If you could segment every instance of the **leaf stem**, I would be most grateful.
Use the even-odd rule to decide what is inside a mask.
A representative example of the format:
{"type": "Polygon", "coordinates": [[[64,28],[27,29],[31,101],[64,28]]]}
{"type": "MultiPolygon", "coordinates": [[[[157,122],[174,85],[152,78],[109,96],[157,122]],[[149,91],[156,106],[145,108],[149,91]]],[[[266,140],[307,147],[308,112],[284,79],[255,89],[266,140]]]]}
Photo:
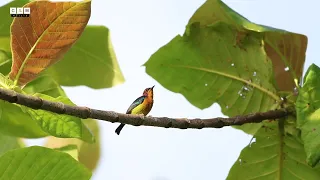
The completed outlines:
{"type": "Polygon", "coordinates": [[[297,89],[299,90],[300,88],[300,86],[297,78],[295,78],[294,81],[297,89]]]}

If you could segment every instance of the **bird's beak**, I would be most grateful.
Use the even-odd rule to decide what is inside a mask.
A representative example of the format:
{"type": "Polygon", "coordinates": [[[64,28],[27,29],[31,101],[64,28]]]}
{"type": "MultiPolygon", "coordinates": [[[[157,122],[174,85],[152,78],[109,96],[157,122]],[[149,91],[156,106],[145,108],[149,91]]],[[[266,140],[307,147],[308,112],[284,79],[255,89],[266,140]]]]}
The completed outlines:
{"type": "Polygon", "coordinates": [[[155,85],[151,87],[152,91],[153,89],[155,86],[155,85]]]}

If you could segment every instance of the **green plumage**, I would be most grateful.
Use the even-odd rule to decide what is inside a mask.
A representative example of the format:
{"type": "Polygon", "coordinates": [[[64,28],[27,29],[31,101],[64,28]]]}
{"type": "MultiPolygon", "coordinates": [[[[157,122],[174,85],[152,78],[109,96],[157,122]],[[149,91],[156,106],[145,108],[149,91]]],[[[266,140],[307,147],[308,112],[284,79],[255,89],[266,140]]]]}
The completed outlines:
{"type": "Polygon", "coordinates": [[[135,112],[137,111],[135,110],[134,109],[136,108],[143,103],[143,102],[146,97],[144,96],[142,96],[138,98],[131,104],[126,113],[126,114],[138,114],[136,113],[135,112]],[[134,110],[134,112],[135,113],[132,113],[132,111],[134,110]]]}

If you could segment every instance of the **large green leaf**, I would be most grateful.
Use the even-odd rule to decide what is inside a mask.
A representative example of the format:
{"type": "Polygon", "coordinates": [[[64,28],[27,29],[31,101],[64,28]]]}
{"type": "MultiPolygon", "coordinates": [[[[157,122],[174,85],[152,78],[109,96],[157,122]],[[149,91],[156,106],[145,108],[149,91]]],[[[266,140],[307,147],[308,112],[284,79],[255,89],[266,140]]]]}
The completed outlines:
{"type": "MultiPolygon", "coordinates": [[[[39,110],[35,110],[29,109],[28,112],[35,116],[34,118],[44,130],[48,132],[52,135],[58,137],[69,137],[78,138],[90,142],[94,141],[93,136],[86,126],[83,124],[81,119],[76,117],[55,114],[47,111],[39,110]],[[65,132],[60,132],[62,130],[65,132]]],[[[75,105],[66,95],[64,91],[61,87],[52,77],[47,75],[43,75],[32,81],[26,85],[23,89],[24,92],[35,95],[35,96],[39,96],[45,99],[50,100],[62,102],[71,105],[75,105]]]]}
{"type": "Polygon", "coordinates": [[[50,74],[60,84],[66,86],[70,86],[85,85],[89,87],[97,89],[111,87],[124,82],[124,78],[122,74],[117,61],[116,56],[111,43],[109,29],[103,26],[87,26],[79,39],[73,47],[64,55],[63,59],[48,69],[46,73],[50,74]]]}
{"type": "Polygon", "coordinates": [[[313,63],[309,68],[304,78],[304,83],[303,87],[299,91],[299,95],[296,103],[297,119],[297,124],[301,131],[301,137],[304,143],[305,150],[307,155],[307,161],[311,166],[315,166],[319,162],[320,158],[320,108],[320,68],[313,63]]]}
{"type": "MultiPolygon", "coordinates": [[[[26,107],[0,100],[0,130],[5,133],[10,135],[23,137],[30,138],[47,136],[49,134],[57,137],[68,138],[78,138],[87,142],[93,142],[94,138],[92,134],[88,128],[83,124],[81,119],[76,117],[65,115],[57,114],[50,112],[42,110],[36,110],[26,107]]],[[[57,98],[53,97],[43,94],[36,93],[34,95],[44,99],[56,102],[60,102],[71,105],[75,105],[65,96],[64,97],[64,92],[59,85],[55,84],[55,81],[45,76],[39,78],[26,87],[27,92],[32,93],[38,92],[42,92],[48,94],[58,96],[57,98]],[[44,83],[44,80],[47,80],[47,83],[44,83]]],[[[10,80],[0,74],[0,86],[6,88],[10,85],[10,80]]]]}
{"type": "MultiPolygon", "coordinates": [[[[260,45],[262,38],[260,34],[252,32],[244,41],[242,47],[247,50],[234,46],[236,33],[232,27],[223,23],[219,23],[205,27],[201,27],[197,24],[191,25],[183,37],[177,36],[173,40],[153,54],[146,64],[146,72],[154,78],[165,87],[172,91],[181,93],[194,105],[202,109],[209,107],[215,102],[219,103],[224,114],[231,116],[256,112],[261,112],[273,109],[279,100],[280,100],[272,83],[272,64],[265,55],[264,50],[260,45]]],[[[246,133],[250,131],[254,133],[256,129],[260,128],[261,124],[245,124],[246,133]]]]}
{"type": "Polygon", "coordinates": [[[10,136],[3,134],[0,132],[0,156],[1,156],[6,152],[10,150],[19,148],[24,147],[24,145],[22,141],[20,141],[22,140],[16,137],[10,136]]]}
{"type": "Polygon", "coordinates": [[[69,154],[55,150],[37,146],[25,148],[10,151],[6,153],[0,157],[0,179],[7,180],[42,180],[46,179],[55,180],[89,180],[91,176],[91,172],[69,155],[69,154]]]}
{"type": "MultiPolygon", "coordinates": [[[[300,55],[305,53],[306,38],[305,36],[252,23],[231,9],[219,0],[207,0],[195,13],[190,20],[183,36],[178,35],[172,40],[153,54],[145,64],[147,73],[155,79],[166,88],[174,92],[180,93],[185,96],[188,101],[197,107],[201,109],[207,108],[216,102],[220,105],[223,113],[228,116],[232,116],[274,109],[281,100],[278,93],[279,90],[283,91],[292,90],[294,85],[292,76],[284,76],[283,73],[295,74],[294,77],[301,77],[301,71],[304,60],[300,55]],[[287,71],[278,68],[291,63],[296,64],[287,71]],[[291,54],[282,54],[282,47],[286,45],[285,52],[291,51],[291,54]],[[293,50],[299,48],[299,57],[293,50]],[[297,58],[293,58],[296,54],[297,58]],[[270,49],[274,48],[272,52],[270,49]]],[[[261,126],[261,124],[248,124],[238,127],[248,133],[254,134],[261,126]]]]}
{"type": "MultiPolygon", "coordinates": [[[[58,114],[43,110],[39,109],[40,110],[36,110],[29,108],[25,107],[25,111],[28,112],[31,116],[38,124],[43,130],[56,137],[65,138],[77,138],[83,140],[87,142],[94,142],[94,137],[91,132],[86,125],[83,124],[81,119],[77,117],[66,115],[58,114]]],[[[67,97],[61,96],[55,98],[42,94],[34,94],[43,99],[55,102],[61,102],[70,105],[74,105],[67,97]]]]}
{"type": "Polygon", "coordinates": [[[282,125],[277,125],[278,122],[273,122],[273,126],[262,128],[255,134],[256,142],[252,143],[243,149],[238,159],[230,170],[227,180],[242,180],[246,179],[273,180],[275,179],[280,180],[302,180],[300,179],[313,180],[320,179],[320,172],[318,168],[314,169],[307,165],[305,161],[306,156],[304,150],[303,145],[298,142],[294,137],[284,135],[284,130],[282,125]]]}

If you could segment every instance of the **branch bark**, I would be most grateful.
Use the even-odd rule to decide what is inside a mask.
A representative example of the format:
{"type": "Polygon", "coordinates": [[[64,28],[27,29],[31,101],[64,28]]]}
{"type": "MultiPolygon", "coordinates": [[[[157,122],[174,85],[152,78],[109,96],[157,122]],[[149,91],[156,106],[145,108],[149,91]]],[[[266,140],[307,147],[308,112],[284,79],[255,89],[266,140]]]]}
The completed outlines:
{"type": "Polygon", "coordinates": [[[87,107],[73,106],[68,105],[58,102],[53,102],[45,100],[35,96],[21,94],[11,90],[0,88],[0,99],[8,102],[13,103],[19,104],[34,109],[40,109],[60,114],[64,114],[78,117],[84,119],[91,118],[99,120],[111,122],[111,123],[118,122],[128,124],[135,126],[151,126],[169,128],[176,128],[183,129],[192,128],[196,129],[209,128],[220,128],[225,126],[240,125],[248,123],[257,123],[261,122],[265,120],[277,119],[285,117],[294,113],[288,109],[273,110],[265,112],[260,112],[241,116],[237,116],[229,118],[221,118],[221,117],[206,119],[201,119],[197,118],[195,119],[179,118],[157,117],[134,115],[125,114],[119,113],[112,111],[105,111],[93,109],[87,107]]]}

